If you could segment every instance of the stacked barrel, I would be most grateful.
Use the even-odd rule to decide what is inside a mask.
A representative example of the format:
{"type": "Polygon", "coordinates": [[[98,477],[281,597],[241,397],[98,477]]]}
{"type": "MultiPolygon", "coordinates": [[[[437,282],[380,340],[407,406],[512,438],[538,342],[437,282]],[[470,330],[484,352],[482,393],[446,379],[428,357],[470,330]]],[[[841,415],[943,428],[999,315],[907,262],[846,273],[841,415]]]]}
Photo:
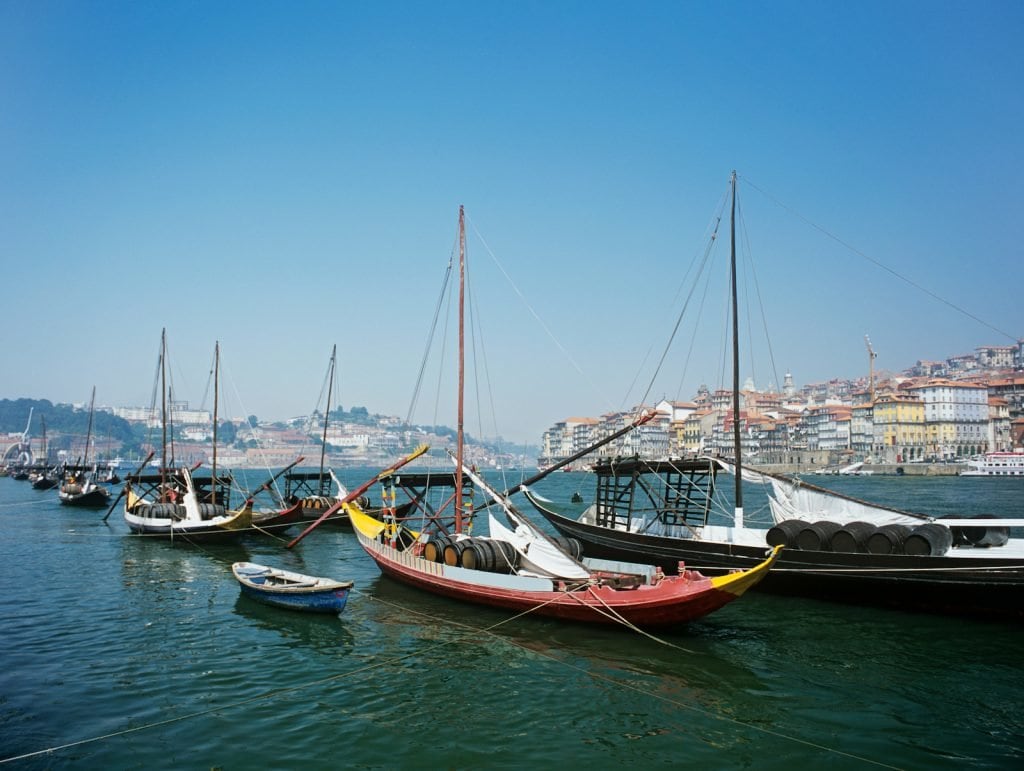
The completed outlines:
{"type": "Polygon", "coordinates": [[[779,523],[769,530],[766,539],[770,546],[782,545],[787,548],[809,551],[827,551],[843,553],[902,554],[917,556],[943,556],[955,545],[981,548],[1004,545],[1009,536],[1009,527],[985,526],[959,526],[949,527],[939,522],[925,522],[919,525],[889,524],[878,526],[868,522],[856,521],[843,524],[828,520],[813,522],[791,519],[779,523]]]}
{"type": "MultiPolygon", "coordinates": [[[[423,557],[429,561],[443,563],[449,566],[499,573],[515,573],[519,564],[519,556],[515,548],[508,542],[490,538],[477,537],[461,538],[440,534],[431,535],[424,547],[423,557]]],[[[582,558],[582,543],[577,539],[558,536],[551,539],[574,559],[582,558]]]]}

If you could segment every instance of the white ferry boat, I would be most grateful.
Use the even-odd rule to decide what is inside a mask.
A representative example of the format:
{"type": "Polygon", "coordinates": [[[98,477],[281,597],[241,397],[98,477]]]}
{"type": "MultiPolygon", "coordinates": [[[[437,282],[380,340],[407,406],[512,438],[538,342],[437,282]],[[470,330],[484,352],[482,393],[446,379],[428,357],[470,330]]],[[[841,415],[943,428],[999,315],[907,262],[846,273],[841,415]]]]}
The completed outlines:
{"type": "Polygon", "coordinates": [[[965,476],[1024,476],[1024,452],[1013,451],[1015,452],[993,452],[987,453],[980,459],[972,459],[966,461],[968,469],[960,473],[965,476]]]}

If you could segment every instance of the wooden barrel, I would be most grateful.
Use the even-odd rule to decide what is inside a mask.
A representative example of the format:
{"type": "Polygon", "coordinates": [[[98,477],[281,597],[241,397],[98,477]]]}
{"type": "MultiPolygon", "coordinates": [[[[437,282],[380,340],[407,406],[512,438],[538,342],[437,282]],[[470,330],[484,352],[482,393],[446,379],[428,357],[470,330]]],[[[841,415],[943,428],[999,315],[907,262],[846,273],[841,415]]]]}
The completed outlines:
{"type": "Polygon", "coordinates": [[[972,530],[976,530],[980,529],[984,531],[982,535],[967,536],[972,546],[985,548],[1003,546],[1009,541],[1009,527],[1002,527],[990,526],[982,528],[972,528],[972,530]]]}
{"type": "MultiPolygon", "coordinates": [[[[971,546],[984,548],[1005,545],[1009,537],[1009,527],[989,526],[963,526],[953,528],[954,534],[954,544],[971,546]]],[[[991,515],[973,515],[971,519],[991,518],[991,515]]]]}
{"type": "Polygon", "coordinates": [[[861,553],[867,553],[867,541],[877,528],[873,523],[861,521],[854,521],[844,525],[835,532],[830,539],[830,544],[832,552],[861,553]]]}
{"type": "Polygon", "coordinates": [[[806,521],[797,519],[783,520],[769,529],[766,538],[766,543],[770,546],[781,546],[791,548],[799,548],[797,544],[797,536],[802,529],[807,525],[806,521]]]}
{"type": "Polygon", "coordinates": [[[951,548],[953,536],[949,527],[936,523],[927,523],[915,527],[904,541],[905,554],[919,556],[942,556],[951,548]]]}
{"type": "Polygon", "coordinates": [[[582,544],[577,538],[562,536],[556,536],[551,539],[561,547],[571,557],[578,560],[582,557],[583,549],[582,544]]]}
{"type": "Polygon", "coordinates": [[[443,556],[444,548],[452,542],[449,536],[441,534],[433,534],[424,547],[424,558],[432,562],[443,562],[443,556]]]}
{"type": "Polygon", "coordinates": [[[492,572],[495,560],[494,550],[490,539],[474,538],[468,542],[461,555],[461,566],[466,568],[492,572]]]}
{"type": "Polygon", "coordinates": [[[867,539],[867,549],[870,554],[904,554],[904,540],[910,533],[912,529],[910,526],[901,524],[887,524],[878,527],[867,539]]]}
{"type": "Polygon", "coordinates": [[[224,505],[203,503],[198,505],[200,517],[205,520],[217,517],[222,517],[226,515],[226,510],[224,505]]]}
{"type": "Polygon", "coordinates": [[[457,541],[452,541],[444,547],[443,554],[443,560],[446,565],[451,566],[461,566],[462,556],[464,552],[469,548],[472,539],[464,539],[457,541]]]}
{"type": "Polygon", "coordinates": [[[798,549],[811,551],[829,551],[831,537],[842,527],[839,523],[828,520],[824,520],[805,525],[799,532],[797,536],[798,549]]]}
{"type": "Polygon", "coordinates": [[[500,573],[513,573],[517,569],[519,556],[513,545],[505,541],[497,540],[492,540],[492,546],[494,550],[494,557],[493,572],[500,573]]]}

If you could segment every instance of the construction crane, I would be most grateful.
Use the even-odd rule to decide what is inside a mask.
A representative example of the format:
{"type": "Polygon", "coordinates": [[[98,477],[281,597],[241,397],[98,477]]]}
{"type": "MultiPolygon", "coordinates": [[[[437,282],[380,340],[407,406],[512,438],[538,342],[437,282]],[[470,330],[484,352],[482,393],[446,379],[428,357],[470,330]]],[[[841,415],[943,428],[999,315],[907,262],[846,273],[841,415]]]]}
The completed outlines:
{"type": "Polygon", "coordinates": [[[873,349],[868,335],[866,333],[864,337],[869,356],[869,394],[871,403],[873,404],[875,399],[874,378],[874,361],[878,354],[873,349]]]}

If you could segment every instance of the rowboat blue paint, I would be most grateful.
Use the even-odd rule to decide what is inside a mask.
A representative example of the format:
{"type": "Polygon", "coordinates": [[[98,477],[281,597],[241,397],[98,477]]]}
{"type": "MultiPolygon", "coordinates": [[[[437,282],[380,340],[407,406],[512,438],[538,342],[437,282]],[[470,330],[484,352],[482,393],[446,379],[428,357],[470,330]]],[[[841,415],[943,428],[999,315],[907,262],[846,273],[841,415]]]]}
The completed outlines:
{"type": "Polygon", "coordinates": [[[338,581],[328,578],[311,576],[248,562],[233,563],[232,570],[241,587],[242,593],[261,603],[290,609],[314,612],[341,614],[346,604],[349,592],[353,585],[351,581],[338,581]]]}

